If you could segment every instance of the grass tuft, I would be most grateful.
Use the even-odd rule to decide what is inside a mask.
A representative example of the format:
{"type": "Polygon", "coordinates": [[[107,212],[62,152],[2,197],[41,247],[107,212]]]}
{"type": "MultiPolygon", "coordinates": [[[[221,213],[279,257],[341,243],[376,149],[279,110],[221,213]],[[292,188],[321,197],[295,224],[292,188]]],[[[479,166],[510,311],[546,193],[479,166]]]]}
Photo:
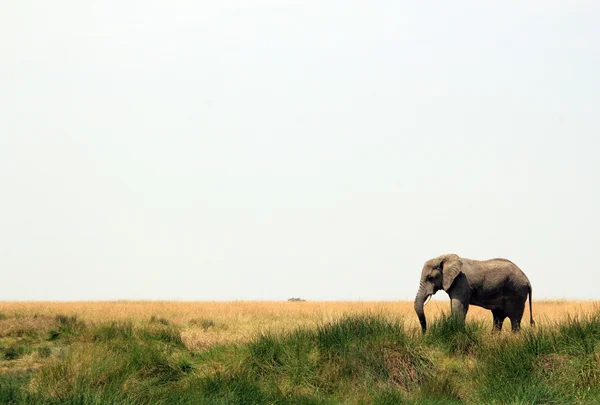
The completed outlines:
{"type": "Polygon", "coordinates": [[[406,338],[404,330],[400,323],[378,315],[352,315],[335,322],[320,325],[317,329],[317,346],[324,352],[333,355],[345,353],[353,347],[357,345],[363,345],[376,340],[385,340],[392,341],[406,338]]]}
{"type": "Polygon", "coordinates": [[[43,358],[47,358],[51,356],[52,352],[52,349],[48,346],[42,346],[38,348],[38,352],[39,356],[43,358]]]}
{"type": "Polygon", "coordinates": [[[482,340],[484,332],[484,325],[480,322],[465,322],[461,319],[450,314],[444,314],[431,324],[424,336],[424,341],[429,345],[443,348],[449,354],[453,354],[464,355],[471,354],[478,349],[482,340]]]}
{"type": "Polygon", "coordinates": [[[4,359],[7,360],[14,360],[18,359],[24,355],[29,352],[25,346],[19,345],[14,345],[5,349],[4,354],[4,359]]]}
{"type": "Polygon", "coordinates": [[[126,340],[133,339],[134,335],[134,330],[132,322],[112,322],[108,325],[105,325],[97,327],[93,330],[92,335],[92,339],[96,341],[102,342],[106,342],[114,340],[126,340]]]}
{"type": "Polygon", "coordinates": [[[210,319],[204,318],[196,318],[189,321],[189,324],[195,326],[199,326],[205,330],[209,330],[208,329],[216,326],[216,322],[210,319]]]}
{"type": "Polygon", "coordinates": [[[249,354],[246,364],[252,373],[259,376],[283,378],[291,385],[322,389],[331,392],[338,390],[346,381],[382,381],[392,386],[407,389],[414,387],[423,382],[431,372],[432,366],[431,361],[420,348],[412,343],[398,322],[379,316],[351,316],[332,323],[322,325],[315,331],[301,330],[285,335],[264,334],[248,344],[249,354]]]}
{"type": "Polygon", "coordinates": [[[56,340],[62,337],[67,337],[78,334],[85,328],[85,324],[77,319],[77,316],[57,315],[55,319],[57,326],[49,331],[49,340],[56,340]]]}
{"type": "Polygon", "coordinates": [[[162,317],[157,317],[156,315],[152,315],[150,321],[150,323],[159,323],[166,326],[170,325],[170,323],[166,318],[162,317]]]}
{"type": "Polygon", "coordinates": [[[245,375],[228,376],[218,373],[203,380],[200,387],[204,398],[206,399],[207,403],[222,404],[257,404],[273,404],[278,403],[272,394],[263,391],[258,383],[245,375]]]}
{"type": "Polygon", "coordinates": [[[484,402],[496,402],[502,399],[511,403],[562,403],[568,399],[560,393],[556,383],[552,381],[557,369],[562,369],[564,365],[547,356],[553,355],[555,347],[556,333],[540,328],[523,330],[521,335],[494,339],[483,345],[478,356],[479,364],[477,369],[481,376],[482,386],[480,392],[481,397],[484,402]],[[540,359],[549,359],[540,363],[540,359]]]}
{"type": "Polygon", "coordinates": [[[181,347],[185,347],[182,339],[180,330],[173,326],[165,326],[160,324],[158,325],[150,325],[147,327],[140,329],[139,333],[141,337],[145,340],[150,341],[156,341],[181,347]]]}
{"type": "Polygon", "coordinates": [[[557,349],[563,352],[574,354],[590,354],[594,353],[597,341],[600,340],[600,312],[587,316],[582,316],[568,317],[566,321],[559,324],[555,327],[558,331],[555,337],[557,349]]]}

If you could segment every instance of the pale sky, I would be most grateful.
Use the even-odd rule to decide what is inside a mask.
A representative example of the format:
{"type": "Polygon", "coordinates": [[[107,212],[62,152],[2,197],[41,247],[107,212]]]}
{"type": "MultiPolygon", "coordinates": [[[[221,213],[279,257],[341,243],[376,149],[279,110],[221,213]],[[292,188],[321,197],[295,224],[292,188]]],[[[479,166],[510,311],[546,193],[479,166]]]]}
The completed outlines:
{"type": "MultiPolygon", "coordinates": [[[[4,0],[0,7],[0,300],[103,300],[107,299],[282,300],[295,296],[311,300],[413,300],[425,260],[448,252],[473,259],[508,258],[521,267],[532,281],[533,298],[598,299],[600,231],[600,4],[596,1],[285,1],[43,1],[4,0]]],[[[435,298],[448,300],[442,291],[435,298]]]]}

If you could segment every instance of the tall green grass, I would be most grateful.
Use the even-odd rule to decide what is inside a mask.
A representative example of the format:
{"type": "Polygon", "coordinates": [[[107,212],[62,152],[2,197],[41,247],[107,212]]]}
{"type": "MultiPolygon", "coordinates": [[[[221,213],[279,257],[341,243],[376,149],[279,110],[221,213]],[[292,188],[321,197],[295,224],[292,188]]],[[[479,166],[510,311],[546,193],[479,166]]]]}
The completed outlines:
{"type": "Polygon", "coordinates": [[[521,403],[544,404],[595,403],[600,402],[600,359],[596,350],[600,335],[600,315],[596,314],[591,316],[580,318],[572,318],[563,323],[548,327],[525,329],[521,334],[510,339],[492,339],[482,344],[477,357],[478,363],[477,369],[481,376],[479,392],[481,400],[491,403],[521,403]]]}
{"type": "Polygon", "coordinates": [[[431,324],[424,338],[424,342],[431,346],[442,348],[446,353],[456,355],[466,355],[475,352],[480,347],[483,337],[485,328],[483,322],[465,322],[461,319],[448,314],[443,314],[439,319],[431,324]]]}
{"type": "Polygon", "coordinates": [[[207,351],[195,352],[184,346],[179,326],[157,317],[144,323],[116,322],[99,325],[87,325],[72,317],[56,317],[54,329],[59,336],[39,335],[39,341],[11,338],[1,345],[3,370],[0,374],[0,403],[17,404],[338,404],[600,404],[600,313],[586,317],[571,318],[560,324],[524,329],[519,333],[491,333],[491,325],[460,321],[446,315],[431,324],[426,334],[407,332],[401,320],[378,314],[347,316],[339,320],[282,334],[264,333],[246,344],[217,347],[207,351]],[[19,368],[19,362],[29,358],[44,365],[39,368],[19,368]]]}

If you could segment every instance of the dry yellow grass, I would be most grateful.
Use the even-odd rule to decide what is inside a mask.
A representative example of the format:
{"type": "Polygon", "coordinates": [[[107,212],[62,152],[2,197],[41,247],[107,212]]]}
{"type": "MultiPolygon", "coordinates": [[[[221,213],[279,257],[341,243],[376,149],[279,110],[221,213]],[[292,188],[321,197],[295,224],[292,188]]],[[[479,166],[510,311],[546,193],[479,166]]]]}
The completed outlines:
{"type": "MultiPolygon", "coordinates": [[[[148,322],[152,316],[163,318],[181,327],[183,340],[191,349],[202,349],[216,344],[244,342],[261,332],[268,331],[280,332],[303,326],[313,327],[319,323],[333,320],[345,314],[373,312],[403,318],[407,328],[417,328],[417,321],[412,302],[402,301],[386,302],[198,302],[115,301],[107,302],[0,302],[0,312],[8,318],[0,321],[0,333],[22,328],[30,328],[37,323],[44,325],[56,315],[76,315],[78,319],[90,324],[96,324],[121,320],[129,320],[135,322],[148,322]]],[[[534,318],[538,324],[548,324],[565,318],[570,315],[590,313],[600,308],[599,301],[557,301],[534,301],[534,318]]],[[[433,301],[426,306],[426,314],[430,320],[449,310],[449,301],[433,301]]],[[[489,311],[472,306],[466,319],[481,319],[491,324],[491,315],[489,311]]],[[[527,308],[522,322],[527,326],[529,317],[527,308]]]]}

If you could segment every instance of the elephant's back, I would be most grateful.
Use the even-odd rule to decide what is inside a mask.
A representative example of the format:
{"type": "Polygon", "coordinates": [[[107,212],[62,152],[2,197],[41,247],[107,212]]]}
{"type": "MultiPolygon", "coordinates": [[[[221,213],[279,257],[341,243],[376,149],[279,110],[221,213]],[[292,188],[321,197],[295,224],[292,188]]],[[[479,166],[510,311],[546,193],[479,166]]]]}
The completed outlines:
{"type": "Polygon", "coordinates": [[[505,278],[505,281],[510,284],[515,284],[519,286],[530,286],[530,281],[524,272],[513,262],[504,258],[493,258],[482,262],[483,267],[487,269],[486,273],[490,276],[490,273],[494,275],[497,282],[501,278],[505,278]]]}
{"type": "Polygon", "coordinates": [[[519,286],[524,286],[531,287],[530,282],[527,276],[522,269],[513,262],[507,259],[503,258],[496,258],[489,260],[499,263],[503,266],[508,266],[510,270],[509,273],[511,273],[509,277],[511,282],[515,283],[519,286]]]}
{"type": "Polygon", "coordinates": [[[503,258],[495,258],[487,260],[489,262],[502,262],[506,263],[511,264],[514,266],[518,267],[515,263],[507,259],[503,258]]]}

